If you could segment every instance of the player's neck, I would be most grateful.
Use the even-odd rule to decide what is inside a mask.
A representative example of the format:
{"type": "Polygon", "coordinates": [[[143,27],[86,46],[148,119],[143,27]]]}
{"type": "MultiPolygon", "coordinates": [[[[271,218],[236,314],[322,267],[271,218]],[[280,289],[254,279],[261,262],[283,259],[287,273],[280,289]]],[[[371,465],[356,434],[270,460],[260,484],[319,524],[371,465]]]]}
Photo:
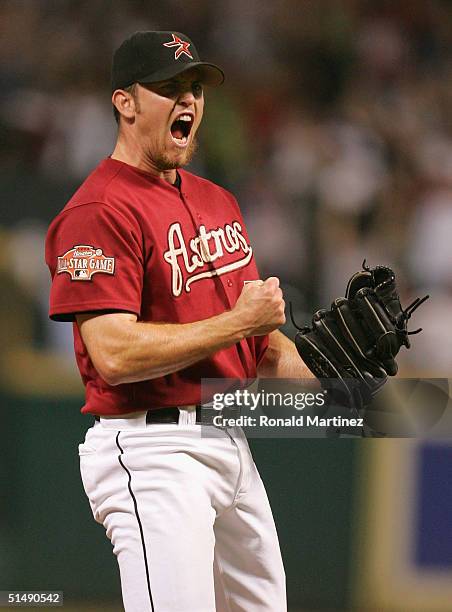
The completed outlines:
{"type": "Polygon", "coordinates": [[[119,138],[110,157],[116,160],[121,161],[138,169],[148,173],[172,184],[176,183],[177,174],[175,169],[165,170],[158,169],[150,160],[145,159],[139,150],[133,149],[127,146],[119,138]]]}

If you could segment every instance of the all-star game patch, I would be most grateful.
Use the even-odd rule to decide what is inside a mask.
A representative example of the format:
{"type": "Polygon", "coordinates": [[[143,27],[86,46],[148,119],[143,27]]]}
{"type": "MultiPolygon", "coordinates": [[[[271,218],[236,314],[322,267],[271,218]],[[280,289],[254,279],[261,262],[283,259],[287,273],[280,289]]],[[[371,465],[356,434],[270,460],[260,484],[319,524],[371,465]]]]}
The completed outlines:
{"type": "Polygon", "coordinates": [[[77,245],[70,249],[63,255],[58,257],[57,274],[64,273],[70,274],[72,280],[86,281],[90,280],[95,273],[103,273],[113,275],[115,267],[115,257],[108,257],[104,255],[102,249],[87,245],[77,245]]]}

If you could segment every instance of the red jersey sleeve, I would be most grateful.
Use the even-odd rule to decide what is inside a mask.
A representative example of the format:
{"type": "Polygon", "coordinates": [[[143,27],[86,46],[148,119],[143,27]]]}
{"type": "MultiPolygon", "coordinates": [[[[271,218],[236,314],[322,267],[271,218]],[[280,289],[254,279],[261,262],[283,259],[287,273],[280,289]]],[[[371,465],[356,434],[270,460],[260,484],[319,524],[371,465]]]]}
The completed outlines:
{"type": "Polygon", "coordinates": [[[143,279],[143,241],[140,228],[133,216],[127,217],[113,207],[102,203],[89,203],[67,208],[54,220],[49,229],[46,241],[46,262],[50,270],[52,281],[49,315],[53,320],[72,321],[76,313],[109,310],[119,310],[140,314],[143,279]]]}

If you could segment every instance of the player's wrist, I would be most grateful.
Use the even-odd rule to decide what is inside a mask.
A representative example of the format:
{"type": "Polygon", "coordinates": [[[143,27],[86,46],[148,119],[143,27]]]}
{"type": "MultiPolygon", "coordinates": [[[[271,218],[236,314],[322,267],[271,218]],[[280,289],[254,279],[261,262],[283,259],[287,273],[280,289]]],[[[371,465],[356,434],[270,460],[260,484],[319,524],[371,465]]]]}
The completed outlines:
{"type": "Polygon", "coordinates": [[[220,314],[222,327],[228,337],[232,340],[232,344],[239,342],[250,335],[251,335],[251,331],[249,327],[243,319],[235,309],[225,311],[221,316],[220,314]]]}

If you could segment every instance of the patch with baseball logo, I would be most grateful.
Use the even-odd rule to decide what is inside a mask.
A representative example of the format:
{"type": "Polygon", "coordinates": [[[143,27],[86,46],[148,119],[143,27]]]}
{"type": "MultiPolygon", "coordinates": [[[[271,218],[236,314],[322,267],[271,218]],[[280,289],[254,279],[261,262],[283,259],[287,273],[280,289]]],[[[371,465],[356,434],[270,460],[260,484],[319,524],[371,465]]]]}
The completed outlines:
{"type": "Polygon", "coordinates": [[[67,273],[71,276],[71,280],[89,281],[95,273],[103,273],[113,275],[115,268],[115,257],[108,257],[104,255],[102,249],[89,245],[76,245],[61,256],[58,256],[58,261],[56,274],[67,273]]]}

